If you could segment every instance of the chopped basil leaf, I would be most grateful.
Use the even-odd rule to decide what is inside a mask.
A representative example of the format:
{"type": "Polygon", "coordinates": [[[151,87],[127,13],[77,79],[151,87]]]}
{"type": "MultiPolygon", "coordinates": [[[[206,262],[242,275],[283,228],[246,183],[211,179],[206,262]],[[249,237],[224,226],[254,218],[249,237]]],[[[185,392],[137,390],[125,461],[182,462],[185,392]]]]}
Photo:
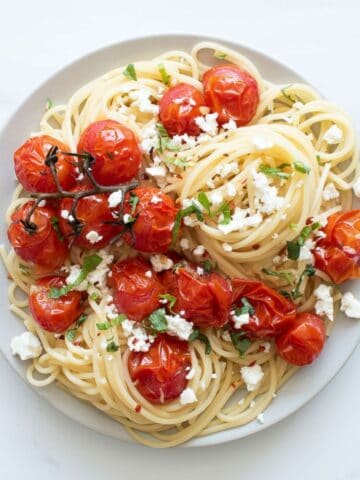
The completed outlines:
{"type": "Polygon", "coordinates": [[[281,271],[278,272],[276,271],[271,270],[264,268],[261,271],[267,275],[276,277],[286,280],[288,284],[291,284],[293,280],[293,276],[291,272],[281,271]]]}
{"type": "Polygon", "coordinates": [[[96,325],[99,330],[107,330],[112,327],[118,326],[127,318],[125,314],[120,314],[115,318],[113,319],[108,322],[101,323],[97,323],[96,325]]]}
{"type": "Polygon", "coordinates": [[[211,273],[213,269],[213,266],[210,260],[207,259],[202,262],[202,267],[206,273],[211,273]]]}
{"type": "Polygon", "coordinates": [[[200,192],[198,195],[198,200],[201,205],[206,209],[210,216],[210,209],[212,205],[211,201],[210,201],[205,192],[200,192]]]}
{"type": "Polygon", "coordinates": [[[189,338],[189,342],[194,342],[192,341],[198,340],[205,344],[205,354],[210,354],[212,350],[211,347],[211,345],[207,336],[201,333],[198,329],[194,329],[189,338]]]}
{"type": "Polygon", "coordinates": [[[160,332],[165,332],[167,329],[168,325],[166,317],[166,312],[164,308],[161,308],[156,310],[150,314],[149,319],[151,326],[155,331],[160,332]]]}
{"type": "Polygon", "coordinates": [[[163,125],[162,123],[156,123],[156,128],[158,132],[158,148],[160,153],[163,153],[165,149],[167,149],[171,151],[178,151],[179,147],[172,146],[170,142],[171,142],[171,140],[168,133],[166,129],[163,125]]]}
{"type": "Polygon", "coordinates": [[[123,70],[123,75],[132,80],[137,80],[137,76],[135,68],[133,64],[128,64],[124,71],[123,70]]]}
{"type": "Polygon", "coordinates": [[[251,345],[251,341],[247,338],[245,333],[243,332],[237,332],[231,331],[230,334],[231,339],[232,343],[235,348],[240,354],[240,356],[243,356],[251,345]]]}
{"type": "Polygon", "coordinates": [[[248,314],[251,315],[255,314],[255,309],[245,296],[241,298],[242,306],[241,308],[236,308],[235,311],[236,315],[248,314]]]}
{"type": "Polygon", "coordinates": [[[73,342],[75,338],[77,332],[77,328],[73,328],[68,330],[67,330],[66,334],[66,338],[71,342],[73,342]]]}
{"type": "Polygon", "coordinates": [[[47,97],[46,103],[45,106],[46,111],[50,110],[54,105],[54,103],[51,98],[47,97]]]}
{"type": "Polygon", "coordinates": [[[165,300],[167,300],[167,304],[169,307],[170,312],[174,313],[173,312],[173,310],[172,310],[176,302],[176,297],[175,297],[168,293],[164,294],[159,295],[159,298],[165,300]]]}
{"type": "Polygon", "coordinates": [[[106,349],[107,352],[114,352],[118,351],[119,347],[118,344],[117,346],[113,340],[109,342],[108,343],[106,349]]]}
{"type": "Polygon", "coordinates": [[[226,202],[220,207],[217,213],[222,213],[223,215],[223,220],[220,222],[218,222],[222,225],[226,225],[229,224],[231,220],[231,216],[230,205],[226,202]]]}
{"type": "Polygon", "coordinates": [[[307,264],[304,270],[301,274],[294,289],[290,292],[289,292],[282,290],[280,292],[282,295],[293,300],[295,300],[303,295],[301,293],[300,291],[300,287],[305,276],[309,277],[314,276],[316,272],[315,268],[311,264],[307,264]]]}
{"type": "Polygon", "coordinates": [[[309,174],[311,170],[310,167],[309,167],[302,162],[300,161],[295,161],[293,164],[294,167],[296,171],[297,171],[304,174],[309,174]]]}
{"type": "Polygon", "coordinates": [[[292,223],[288,226],[293,230],[297,230],[299,226],[299,224],[292,223]]]}
{"type": "Polygon", "coordinates": [[[77,319],[76,324],[76,328],[78,328],[85,322],[87,318],[87,314],[83,314],[77,319]]]}
{"type": "Polygon", "coordinates": [[[183,157],[177,157],[169,158],[169,157],[163,160],[165,163],[174,165],[180,168],[186,168],[187,164],[187,162],[185,158],[183,157]]]}
{"type": "Polygon", "coordinates": [[[164,65],[162,63],[158,65],[158,68],[162,78],[163,83],[168,86],[170,84],[171,78],[169,74],[168,74],[164,65]]]}
{"type": "Polygon", "coordinates": [[[284,172],[279,168],[281,167],[272,167],[262,164],[261,166],[260,164],[259,170],[263,173],[269,176],[278,177],[282,179],[288,179],[290,175],[289,173],[284,172]]]}
{"type": "Polygon", "coordinates": [[[54,231],[55,229],[56,234],[60,241],[63,241],[64,239],[64,237],[60,229],[59,224],[59,218],[55,216],[54,216],[52,217],[51,218],[51,223],[53,227],[54,231]]]}
{"type": "MultiPolygon", "coordinates": [[[[130,194],[129,204],[130,204],[132,208],[131,210],[131,214],[134,214],[138,203],[139,201],[139,197],[132,192],[130,194]]],[[[132,220],[135,221],[135,220],[136,219],[132,220]]],[[[131,222],[126,222],[129,223],[131,222]]]]}
{"type": "Polygon", "coordinates": [[[100,299],[100,295],[96,292],[94,292],[90,295],[90,299],[94,301],[96,301],[100,299]]]}
{"type": "Polygon", "coordinates": [[[49,295],[50,298],[58,298],[66,294],[81,284],[87,277],[89,273],[96,269],[99,264],[101,263],[102,259],[99,255],[94,254],[90,256],[85,257],[83,265],[81,269],[78,278],[74,282],[63,287],[59,288],[52,287],[50,290],[49,295]]]}
{"type": "Polygon", "coordinates": [[[302,230],[296,240],[287,242],[288,258],[292,260],[298,260],[300,253],[300,248],[304,245],[306,240],[310,237],[311,233],[318,229],[321,226],[319,222],[315,222],[310,225],[306,225],[302,230]]]}
{"type": "Polygon", "coordinates": [[[288,258],[292,260],[296,260],[298,259],[300,255],[300,251],[301,247],[299,243],[295,241],[287,241],[287,254],[288,258]]]}
{"type": "Polygon", "coordinates": [[[177,216],[176,214],[174,225],[172,232],[172,244],[174,245],[177,239],[180,230],[182,219],[194,213],[196,214],[197,218],[199,221],[203,221],[203,216],[201,210],[194,204],[193,204],[183,209],[178,211],[177,216]]]}
{"type": "Polygon", "coordinates": [[[226,58],[226,54],[220,51],[216,50],[214,53],[214,57],[218,59],[222,60],[226,58]]]}

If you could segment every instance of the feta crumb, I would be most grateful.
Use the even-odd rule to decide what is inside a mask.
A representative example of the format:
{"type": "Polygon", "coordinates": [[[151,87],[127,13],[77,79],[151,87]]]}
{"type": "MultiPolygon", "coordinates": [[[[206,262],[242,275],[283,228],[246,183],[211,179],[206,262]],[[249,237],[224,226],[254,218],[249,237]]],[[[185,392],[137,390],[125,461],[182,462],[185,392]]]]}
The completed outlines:
{"type": "Polygon", "coordinates": [[[249,313],[245,313],[243,314],[238,315],[234,314],[233,313],[232,318],[234,322],[234,328],[237,329],[241,329],[243,325],[244,325],[248,324],[250,320],[250,316],[249,313]]]}
{"type": "Polygon", "coordinates": [[[331,294],[332,288],[324,284],[320,284],[314,292],[314,294],[317,300],[315,306],[315,312],[319,315],[326,315],[332,322],[334,319],[334,310],[333,299],[331,294]]]}
{"type": "Polygon", "coordinates": [[[360,198],[360,175],[356,180],[354,184],[353,185],[353,190],[355,195],[360,198]]]}
{"type": "Polygon", "coordinates": [[[218,131],[218,127],[217,120],[218,114],[216,113],[210,113],[212,114],[207,114],[204,116],[196,117],[195,120],[196,125],[205,133],[209,135],[214,136],[216,135],[218,131]]]}
{"type": "Polygon", "coordinates": [[[217,374],[215,373],[214,372],[211,376],[212,379],[216,379],[217,378],[217,374]]]}
{"type": "Polygon", "coordinates": [[[180,396],[180,404],[184,405],[189,404],[196,402],[197,402],[197,398],[194,392],[191,388],[190,389],[189,387],[184,390],[183,391],[180,396]]]}
{"type": "Polygon", "coordinates": [[[249,405],[249,408],[254,408],[256,404],[257,403],[253,400],[252,400],[249,405]]]}
{"type": "Polygon", "coordinates": [[[341,129],[336,125],[334,124],[326,131],[323,137],[323,140],[327,142],[328,144],[332,145],[339,144],[343,138],[343,133],[341,129]]]}
{"type": "Polygon", "coordinates": [[[199,245],[193,250],[193,254],[197,256],[201,256],[204,255],[205,251],[205,247],[203,245],[199,245]]]}
{"type": "Polygon", "coordinates": [[[282,256],[277,255],[277,256],[274,257],[272,261],[274,265],[280,265],[283,261],[282,256]]]}
{"type": "Polygon", "coordinates": [[[343,296],[342,298],[340,310],[344,312],[348,317],[353,318],[360,319],[360,301],[356,298],[354,296],[351,292],[346,292],[343,296]]]}
{"type": "Polygon", "coordinates": [[[42,199],[38,204],[39,207],[45,207],[46,205],[46,200],[44,199],[42,199]]]}
{"type": "Polygon", "coordinates": [[[223,195],[221,191],[214,191],[209,194],[209,199],[214,206],[222,204],[223,200],[223,195]]]}
{"type": "Polygon", "coordinates": [[[127,338],[127,342],[128,346],[131,351],[142,352],[147,352],[154,341],[155,337],[147,334],[146,330],[142,327],[136,322],[126,319],[121,323],[123,330],[124,334],[127,338]]]}
{"type": "Polygon", "coordinates": [[[12,338],[10,346],[13,355],[18,355],[23,361],[39,357],[42,352],[42,346],[37,336],[27,330],[20,335],[12,338]]]}
{"type": "Polygon", "coordinates": [[[189,249],[189,240],[186,238],[182,238],[179,243],[181,248],[184,250],[189,249]]]}
{"type": "Polygon", "coordinates": [[[186,380],[191,380],[195,375],[195,369],[192,367],[188,372],[186,375],[186,380]]]}
{"type": "Polygon", "coordinates": [[[155,271],[156,272],[160,272],[162,271],[171,269],[173,266],[173,262],[171,259],[164,255],[160,254],[155,254],[157,255],[152,255],[150,258],[151,263],[155,271]]]}
{"type": "Polygon", "coordinates": [[[204,269],[200,267],[197,267],[196,269],[196,273],[200,276],[204,275],[204,269]]]}
{"type": "Polygon", "coordinates": [[[262,379],[264,375],[262,368],[259,364],[256,363],[252,366],[247,366],[241,367],[240,371],[241,373],[242,378],[246,385],[248,391],[255,391],[259,386],[262,379]]]}
{"type": "Polygon", "coordinates": [[[254,184],[255,190],[255,205],[258,211],[266,214],[270,214],[276,211],[281,209],[284,205],[284,198],[279,196],[278,195],[278,190],[275,186],[271,186],[267,177],[263,173],[259,173],[253,168],[251,172],[253,177],[254,184]]]}
{"type": "MultiPolygon", "coordinates": [[[[80,265],[74,264],[76,265],[71,265],[69,269],[69,273],[65,280],[66,284],[69,285],[74,283],[78,278],[80,274],[81,270],[81,269],[80,265]]],[[[85,280],[84,281],[80,283],[81,284],[77,286],[76,285],[75,290],[80,291],[86,291],[88,286],[88,282],[89,281],[85,280]]]]}
{"type": "Polygon", "coordinates": [[[123,217],[123,223],[126,224],[130,223],[132,220],[132,216],[129,214],[124,214],[123,217]]]}
{"type": "Polygon", "coordinates": [[[158,195],[153,195],[150,201],[150,203],[155,204],[155,205],[161,203],[162,201],[161,197],[157,196],[158,195]]]}
{"type": "Polygon", "coordinates": [[[231,252],[232,251],[232,247],[231,245],[227,243],[223,243],[222,246],[223,250],[227,252],[231,252]]]}
{"type": "Polygon", "coordinates": [[[113,192],[109,195],[108,199],[108,203],[110,208],[113,208],[117,206],[121,203],[122,199],[122,191],[120,190],[113,192]]]}
{"type": "Polygon", "coordinates": [[[333,183],[329,183],[324,189],[322,193],[322,198],[323,196],[324,201],[329,201],[335,199],[337,199],[340,195],[339,191],[338,191],[333,183]]]}
{"type": "Polygon", "coordinates": [[[152,166],[154,167],[149,167],[145,169],[147,174],[154,177],[165,177],[167,172],[165,166],[152,166]]]}
{"type": "Polygon", "coordinates": [[[257,417],[258,422],[262,424],[264,424],[264,414],[262,413],[260,413],[257,417]]]}
{"type": "Polygon", "coordinates": [[[233,131],[237,129],[237,125],[235,121],[232,119],[231,118],[228,122],[223,124],[222,126],[224,130],[233,131]]]}
{"type": "Polygon", "coordinates": [[[69,215],[69,211],[67,210],[61,210],[60,215],[62,218],[67,219],[68,219],[69,215]]]}
{"type": "Polygon", "coordinates": [[[86,239],[92,244],[93,244],[97,243],[103,239],[103,236],[99,235],[97,231],[91,230],[86,235],[86,239]]]}
{"type": "Polygon", "coordinates": [[[129,98],[133,101],[132,106],[136,106],[141,112],[146,113],[150,113],[155,115],[159,113],[159,106],[152,103],[150,99],[152,93],[150,89],[146,87],[142,87],[141,89],[135,90],[129,92],[129,98]]]}
{"type": "Polygon", "coordinates": [[[232,197],[236,196],[237,191],[235,185],[233,183],[229,182],[226,186],[226,192],[228,196],[232,198],[232,197]]]}
{"type": "Polygon", "coordinates": [[[305,261],[312,264],[314,263],[314,257],[311,251],[307,245],[306,244],[302,246],[301,245],[300,251],[299,258],[298,256],[298,261],[305,261]]]}
{"type": "Polygon", "coordinates": [[[235,161],[227,163],[223,164],[222,164],[217,167],[216,166],[215,172],[221,176],[222,178],[226,178],[229,175],[233,173],[235,174],[238,173],[239,169],[238,163],[235,161]]]}
{"type": "Polygon", "coordinates": [[[152,277],[152,273],[151,270],[149,270],[145,272],[145,275],[147,278],[151,278],[152,277]]]}
{"type": "Polygon", "coordinates": [[[260,151],[272,148],[274,146],[272,142],[267,138],[262,136],[253,136],[252,139],[252,143],[256,150],[260,151]]]}
{"type": "Polygon", "coordinates": [[[174,315],[165,315],[167,322],[167,333],[173,336],[177,336],[180,340],[188,340],[193,330],[193,323],[188,321],[180,316],[178,313],[174,315]]]}

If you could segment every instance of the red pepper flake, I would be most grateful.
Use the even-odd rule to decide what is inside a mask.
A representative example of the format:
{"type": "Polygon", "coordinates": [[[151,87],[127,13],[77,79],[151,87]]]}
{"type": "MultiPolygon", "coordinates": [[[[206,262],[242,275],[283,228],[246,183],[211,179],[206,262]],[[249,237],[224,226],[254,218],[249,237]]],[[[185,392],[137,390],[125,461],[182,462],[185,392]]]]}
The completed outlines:
{"type": "Polygon", "coordinates": [[[255,359],[254,361],[249,364],[248,366],[251,367],[255,365],[256,363],[255,359]]]}
{"type": "Polygon", "coordinates": [[[81,343],[81,341],[77,341],[73,342],[73,345],[77,346],[81,346],[82,341],[81,343]]]}
{"type": "Polygon", "coordinates": [[[231,384],[231,387],[235,389],[236,387],[236,385],[233,381],[231,384]]]}
{"type": "Polygon", "coordinates": [[[97,336],[100,336],[100,332],[99,333],[98,331],[97,336]]]}
{"type": "Polygon", "coordinates": [[[254,244],[252,247],[253,250],[257,250],[262,246],[259,244],[254,244]]]}
{"type": "Polygon", "coordinates": [[[265,347],[262,345],[260,345],[258,349],[259,352],[261,352],[265,351],[265,347]]]}
{"type": "Polygon", "coordinates": [[[142,408],[140,404],[137,404],[135,408],[135,412],[138,413],[142,412],[141,411],[141,407],[142,408]]]}
{"type": "Polygon", "coordinates": [[[60,335],[59,339],[64,340],[65,338],[65,336],[64,335],[60,335]]]}
{"type": "Polygon", "coordinates": [[[306,225],[309,225],[313,223],[314,222],[314,218],[313,217],[309,217],[306,221],[306,225]]]}
{"type": "Polygon", "coordinates": [[[13,277],[8,273],[7,277],[9,281],[10,280],[13,280],[13,277]]]}

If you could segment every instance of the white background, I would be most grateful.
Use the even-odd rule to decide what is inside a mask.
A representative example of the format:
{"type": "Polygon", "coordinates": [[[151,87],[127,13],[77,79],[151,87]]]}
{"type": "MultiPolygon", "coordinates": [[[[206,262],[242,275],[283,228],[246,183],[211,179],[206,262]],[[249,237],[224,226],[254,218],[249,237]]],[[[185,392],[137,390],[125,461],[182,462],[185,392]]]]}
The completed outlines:
{"type": "MultiPolygon", "coordinates": [[[[0,125],[4,123],[23,98],[51,74],[69,62],[95,49],[132,36],[164,32],[183,32],[211,34],[251,46],[273,56],[298,71],[328,97],[339,104],[353,116],[359,131],[360,123],[360,27],[360,0],[252,0],[182,1],[138,0],[90,0],[32,1],[8,0],[2,3],[0,37],[0,125]]],[[[1,393],[0,398],[0,480],[11,480],[134,479],[222,479],[351,480],[360,479],[360,377],[359,373],[360,353],[359,348],[346,366],[327,388],[303,409],[278,425],[251,437],[228,444],[200,449],[158,451],[127,445],[95,433],[69,420],[49,406],[25,385],[0,356],[1,393]]]]}

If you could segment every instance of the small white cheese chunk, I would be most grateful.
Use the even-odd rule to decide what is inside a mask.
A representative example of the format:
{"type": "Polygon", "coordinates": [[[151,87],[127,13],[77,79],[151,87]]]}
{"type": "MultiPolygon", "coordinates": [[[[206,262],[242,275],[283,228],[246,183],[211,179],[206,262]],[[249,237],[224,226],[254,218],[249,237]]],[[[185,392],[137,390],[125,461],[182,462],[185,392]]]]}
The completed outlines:
{"type": "MultiPolygon", "coordinates": [[[[65,281],[67,285],[73,284],[78,278],[80,274],[81,270],[81,269],[80,265],[74,264],[76,265],[71,265],[69,269],[69,274],[66,278],[65,281]]],[[[80,291],[86,291],[88,286],[88,284],[87,280],[85,280],[79,284],[75,289],[75,290],[80,291]]]]}
{"type": "Polygon", "coordinates": [[[302,247],[301,245],[298,261],[305,261],[312,264],[314,263],[314,258],[312,253],[308,247],[307,245],[303,245],[302,247]]]}
{"type": "Polygon", "coordinates": [[[67,210],[61,210],[60,215],[62,218],[67,219],[68,219],[69,215],[69,211],[67,210]]]}
{"type": "Polygon", "coordinates": [[[232,119],[231,118],[228,122],[223,124],[222,126],[224,130],[232,131],[236,130],[237,126],[236,122],[232,119]]]}
{"type": "Polygon", "coordinates": [[[213,206],[219,205],[222,204],[223,200],[223,195],[221,191],[214,191],[209,194],[209,199],[211,202],[213,206]]]}
{"type": "Polygon", "coordinates": [[[145,275],[147,278],[151,278],[152,277],[152,273],[151,270],[149,270],[145,272],[145,275]]]}
{"type": "Polygon", "coordinates": [[[271,343],[269,342],[264,342],[259,345],[263,348],[263,352],[265,353],[269,353],[271,349],[271,343]]]}
{"type": "Polygon", "coordinates": [[[264,415],[265,414],[261,413],[257,416],[257,419],[260,424],[264,424],[265,420],[264,419],[264,415]]]}
{"type": "Polygon", "coordinates": [[[157,196],[158,195],[153,195],[150,201],[150,203],[155,204],[155,205],[161,203],[162,201],[161,197],[157,196]]]}
{"type": "Polygon", "coordinates": [[[351,292],[347,292],[343,295],[341,303],[341,308],[340,306],[341,311],[345,312],[346,316],[353,318],[360,319],[360,300],[354,297],[354,296],[351,292]]]}
{"type": "Polygon", "coordinates": [[[244,325],[248,324],[250,320],[250,316],[249,313],[245,313],[243,314],[238,315],[234,314],[233,313],[232,318],[234,322],[234,328],[237,329],[241,329],[243,325],[244,325]]]}
{"type": "Polygon", "coordinates": [[[193,323],[189,322],[178,314],[173,315],[166,315],[167,325],[167,333],[173,336],[177,336],[180,340],[188,340],[193,330],[193,323]]]}
{"type": "Polygon", "coordinates": [[[151,263],[155,271],[156,272],[160,272],[162,271],[171,269],[173,266],[173,262],[171,259],[164,255],[160,254],[155,254],[157,255],[152,255],[150,258],[151,263]]]}
{"type": "Polygon", "coordinates": [[[145,169],[147,174],[154,177],[165,177],[167,172],[165,166],[152,166],[154,167],[149,167],[145,169]]]}
{"type": "Polygon", "coordinates": [[[183,405],[190,404],[196,402],[197,402],[197,398],[193,390],[193,389],[189,388],[189,387],[184,390],[183,391],[180,396],[180,403],[183,405]]]}
{"type": "Polygon", "coordinates": [[[231,198],[236,196],[237,191],[235,185],[233,183],[229,182],[226,186],[226,190],[227,196],[231,198]]]}
{"type": "Polygon", "coordinates": [[[204,255],[205,251],[205,247],[203,245],[199,245],[193,250],[193,254],[197,256],[201,256],[204,255]]]}
{"type": "Polygon", "coordinates": [[[189,249],[190,243],[189,245],[189,240],[186,238],[182,238],[180,241],[180,247],[184,250],[189,249]]]}
{"type": "Polygon", "coordinates": [[[42,200],[38,203],[39,208],[40,207],[45,207],[46,205],[46,200],[44,199],[42,200]]]}
{"type": "Polygon", "coordinates": [[[231,245],[227,243],[223,243],[222,246],[223,250],[226,252],[230,252],[232,251],[232,247],[231,245]]]}
{"type": "Polygon", "coordinates": [[[331,182],[325,187],[322,193],[322,196],[324,201],[328,201],[339,198],[340,194],[338,190],[336,189],[335,185],[331,182]]]}
{"type": "Polygon", "coordinates": [[[255,391],[259,386],[262,379],[264,375],[262,368],[259,364],[256,363],[252,366],[247,366],[241,367],[240,371],[242,378],[246,385],[248,391],[255,391]]]}
{"type": "Polygon", "coordinates": [[[200,267],[197,267],[196,269],[196,273],[200,276],[204,275],[204,269],[200,267]]]}
{"type": "Polygon", "coordinates": [[[121,203],[122,199],[122,191],[120,190],[113,192],[109,195],[108,199],[108,203],[110,208],[113,208],[117,206],[121,203]]]}
{"type": "Polygon", "coordinates": [[[332,145],[339,144],[343,138],[343,133],[341,129],[336,125],[334,124],[326,131],[323,137],[323,138],[328,144],[332,145]]]}
{"type": "Polygon", "coordinates": [[[210,113],[212,114],[207,114],[204,116],[196,117],[195,120],[196,125],[205,133],[209,135],[214,136],[216,135],[218,131],[218,127],[217,120],[218,114],[216,113],[210,113]]]}
{"type": "Polygon", "coordinates": [[[195,375],[195,368],[191,367],[193,368],[187,367],[189,368],[188,373],[187,373],[185,378],[188,380],[191,380],[195,375]]]}
{"type": "Polygon", "coordinates": [[[42,346],[37,336],[30,332],[26,331],[21,334],[21,335],[13,337],[10,345],[11,351],[13,355],[18,355],[23,361],[39,357],[42,352],[42,346]]]}
{"type": "Polygon", "coordinates": [[[124,214],[123,217],[123,223],[126,224],[131,222],[132,220],[132,216],[129,214],[124,214]]]}
{"type": "Polygon", "coordinates": [[[252,139],[252,143],[256,150],[260,151],[272,148],[273,147],[273,143],[267,138],[262,136],[253,136],[252,139]]]}
{"type": "Polygon", "coordinates": [[[334,319],[334,310],[333,299],[331,294],[332,288],[324,284],[322,284],[313,292],[317,300],[315,304],[315,312],[319,315],[326,315],[332,322],[334,319]]]}
{"type": "Polygon", "coordinates": [[[103,236],[99,235],[97,231],[91,230],[86,235],[86,239],[92,244],[93,244],[97,243],[103,239],[103,236]]]}

